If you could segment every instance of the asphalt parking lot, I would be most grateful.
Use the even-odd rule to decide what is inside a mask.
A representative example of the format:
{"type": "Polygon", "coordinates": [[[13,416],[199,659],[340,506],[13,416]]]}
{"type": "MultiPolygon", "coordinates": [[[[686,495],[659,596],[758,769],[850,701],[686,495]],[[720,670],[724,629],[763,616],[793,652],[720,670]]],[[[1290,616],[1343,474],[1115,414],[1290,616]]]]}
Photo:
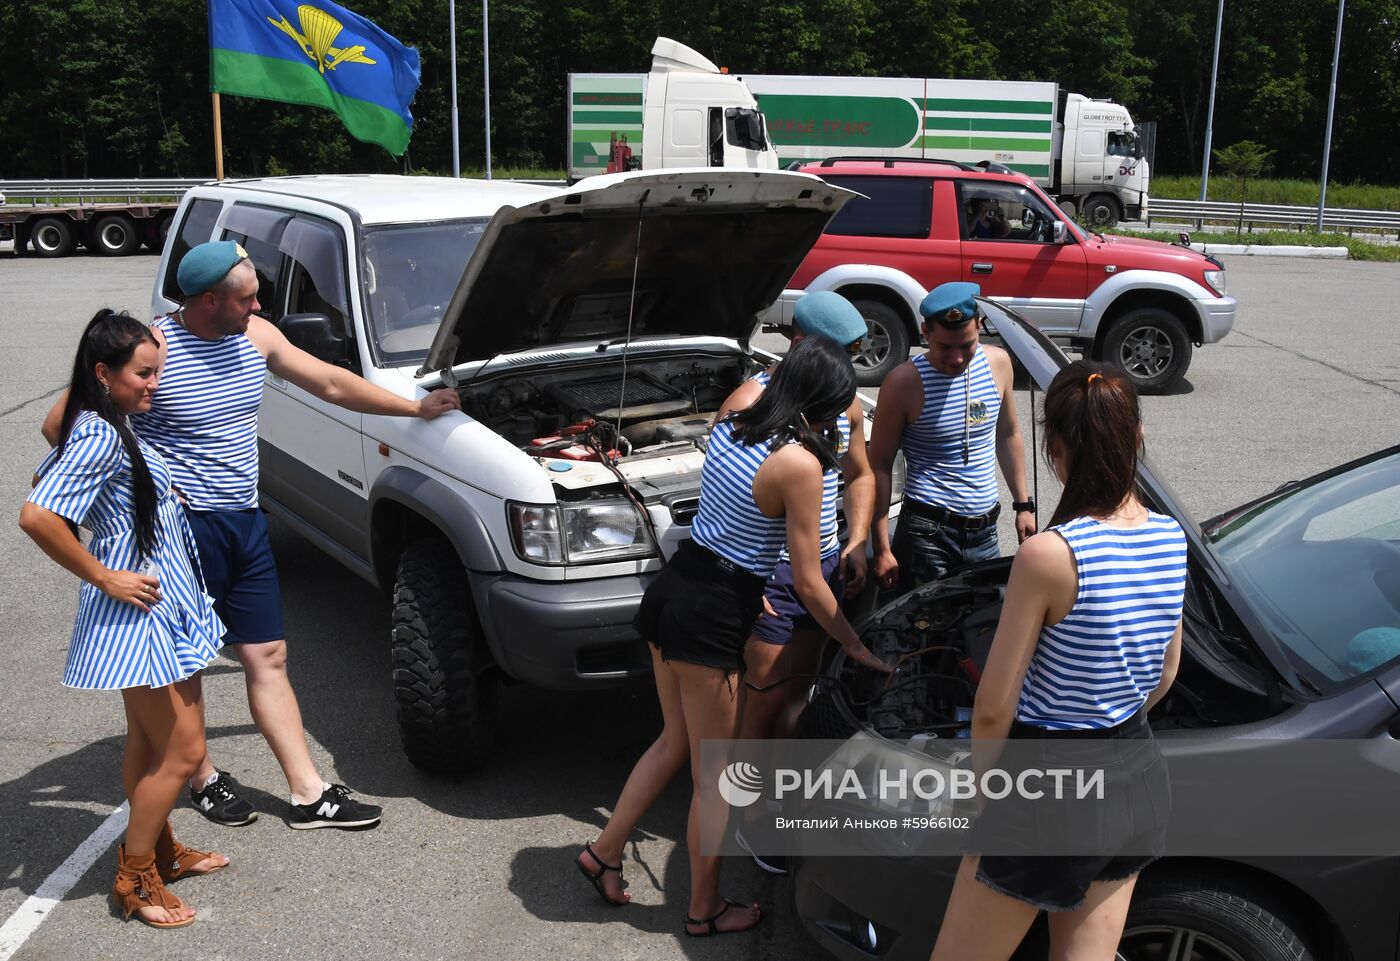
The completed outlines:
{"type": "MultiPolygon", "coordinates": [[[[512,688],[505,697],[500,749],[489,768],[463,781],[432,780],[410,767],[399,752],[390,703],[387,603],[352,575],[286,530],[274,529],[295,680],[315,758],[325,774],[386,805],[385,823],[370,833],[290,832],[282,822],[286,786],[270,752],[250,724],[239,672],[228,661],[217,662],[206,674],[210,749],[215,762],[245,783],[264,816],[247,829],[216,828],[188,808],[176,809],[176,831],[193,845],[216,847],[234,860],[232,870],[178,887],[201,913],[194,927],[169,933],[116,922],[106,899],[115,857],[107,850],[13,955],[19,961],[44,959],[459,958],[800,958],[815,952],[796,925],[788,886],[740,862],[726,865],[724,887],[731,897],[760,899],[768,917],[755,934],[702,942],[681,935],[688,876],[683,840],[688,785],[678,781],[649,815],[628,854],[627,875],[635,903],[622,911],[604,907],[570,863],[575,847],[595,834],[631,766],[660,724],[647,686],[585,695],[512,688]]],[[[1145,399],[1148,453],[1198,519],[1400,439],[1400,341],[1395,330],[1400,274],[1396,265],[1272,258],[1228,258],[1229,284],[1243,306],[1233,334],[1197,353],[1186,381],[1173,396],[1145,399]]],[[[0,694],[7,709],[0,750],[0,924],[5,924],[122,800],[119,781],[121,710],[117,696],[65,690],[58,685],[76,596],[75,580],[46,559],[11,522],[0,532],[0,694]]],[[[0,336],[8,347],[0,396],[0,502],[15,517],[44,448],[37,427],[67,375],[78,332],[96,307],[108,305],[147,315],[156,258],[36,260],[0,255],[0,336]]],[[[1042,467],[1042,505],[1052,502],[1042,467]]]]}

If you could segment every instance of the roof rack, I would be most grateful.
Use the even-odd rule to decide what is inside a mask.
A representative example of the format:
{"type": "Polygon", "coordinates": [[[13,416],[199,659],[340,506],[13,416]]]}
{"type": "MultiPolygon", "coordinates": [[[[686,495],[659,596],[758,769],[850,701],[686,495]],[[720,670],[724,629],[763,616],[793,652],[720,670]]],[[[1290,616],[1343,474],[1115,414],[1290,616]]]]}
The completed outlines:
{"type": "Polygon", "coordinates": [[[894,158],[882,156],[865,156],[854,155],[823,158],[818,166],[827,167],[839,162],[882,162],[886,168],[891,168],[896,163],[919,163],[949,165],[965,171],[977,172],[981,169],[959,161],[940,158],[894,158]]]}

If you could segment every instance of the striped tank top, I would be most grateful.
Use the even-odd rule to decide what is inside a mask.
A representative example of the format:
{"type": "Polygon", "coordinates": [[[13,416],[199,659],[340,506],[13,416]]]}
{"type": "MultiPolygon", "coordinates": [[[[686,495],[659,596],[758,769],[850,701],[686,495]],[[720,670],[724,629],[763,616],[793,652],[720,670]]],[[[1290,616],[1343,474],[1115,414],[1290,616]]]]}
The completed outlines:
{"type": "Polygon", "coordinates": [[[966,371],[953,378],[935,369],[923,353],[913,360],[923,388],[923,406],[918,420],[905,426],[901,445],[908,465],[905,495],[917,501],[968,516],[983,515],[998,502],[995,441],[1001,399],[984,349],[980,345],[966,371]]]}
{"type": "Polygon", "coordinates": [[[757,472],[774,448],[772,440],[753,445],[742,444],[735,438],[731,421],[723,421],[712,430],[701,474],[701,491],[698,510],[690,531],[695,542],[753,574],[767,578],[777,566],[786,538],[786,519],[766,517],[760,510],[753,496],[753,483],[757,472]]]}
{"type": "Polygon", "coordinates": [[[1139,710],[1160,681],[1165,653],[1182,615],[1188,547],[1181,526],[1170,517],[1150,512],[1145,524],[1123,530],[1083,516],[1053,528],[1067,541],[1075,560],[1078,588],[1074,606],[1058,624],[1043,627],[1024,682],[1017,710],[1017,720],[1043,728],[1062,730],[1106,728],[1117,725],[1139,710]]]}
{"type": "MultiPolygon", "coordinates": [[[[821,555],[823,559],[840,550],[837,504],[839,492],[839,470],[825,471],[823,479],[823,494],[820,523],[821,555]]],[[[843,412],[836,421],[839,438],[836,454],[842,457],[850,445],[851,430],[849,416],[843,412]]],[[[751,379],[766,388],[771,378],[770,371],[764,370],[751,379]]],[[[780,555],[780,561],[785,562],[790,559],[785,542],[780,555]]]]}
{"type": "Polygon", "coordinates": [[[187,331],[174,317],[165,316],[153,323],[166,338],[167,354],[150,412],[131,417],[132,426],[141,439],[159,451],[169,466],[174,486],[183,494],[190,509],[201,511],[235,511],[257,507],[258,459],[257,426],[267,362],[245,335],[231,335],[210,342],[187,331]]]}

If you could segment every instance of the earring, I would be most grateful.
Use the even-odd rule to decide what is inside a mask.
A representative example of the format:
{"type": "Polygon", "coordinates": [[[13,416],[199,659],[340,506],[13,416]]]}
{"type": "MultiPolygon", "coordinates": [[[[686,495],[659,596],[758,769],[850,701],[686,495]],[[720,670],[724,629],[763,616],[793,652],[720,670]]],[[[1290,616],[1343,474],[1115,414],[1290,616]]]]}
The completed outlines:
{"type": "Polygon", "coordinates": [[[106,383],[102,383],[102,390],[106,396],[110,397],[110,388],[106,383]]]}

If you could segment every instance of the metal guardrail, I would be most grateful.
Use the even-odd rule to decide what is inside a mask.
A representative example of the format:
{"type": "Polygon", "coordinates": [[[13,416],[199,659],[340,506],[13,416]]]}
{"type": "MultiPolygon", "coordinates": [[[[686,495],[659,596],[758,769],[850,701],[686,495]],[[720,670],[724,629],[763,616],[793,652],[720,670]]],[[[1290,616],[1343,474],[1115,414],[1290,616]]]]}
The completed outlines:
{"type": "MultiPolygon", "coordinates": [[[[37,206],[61,198],[83,206],[100,200],[110,202],[117,200],[133,203],[145,202],[155,197],[178,197],[192,187],[213,182],[211,178],[184,179],[80,180],[0,180],[0,196],[4,196],[6,204],[13,205],[18,201],[37,206]]],[[[515,180],[515,182],[546,186],[563,187],[566,182],[562,180],[515,180]]]]}
{"type": "MultiPolygon", "coordinates": [[[[1242,204],[1234,202],[1176,200],[1153,198],[1149,201],[1147,221],[1149,227],[1154,220],[1183,221],[1193,222],[1199,230],[1205,221],[1219,221],[1233,224],[1243,222],[1251,231],[1255,224],[1293,226],[1314,226],[1317,221],[1317,208],[1292,205],[1242,204]]],[[[1325,208],[1323,222],[1325,228],[1352,231],[1357,229],[1393,232],[1400,238],[1400,211],[1325,208]]]]}

